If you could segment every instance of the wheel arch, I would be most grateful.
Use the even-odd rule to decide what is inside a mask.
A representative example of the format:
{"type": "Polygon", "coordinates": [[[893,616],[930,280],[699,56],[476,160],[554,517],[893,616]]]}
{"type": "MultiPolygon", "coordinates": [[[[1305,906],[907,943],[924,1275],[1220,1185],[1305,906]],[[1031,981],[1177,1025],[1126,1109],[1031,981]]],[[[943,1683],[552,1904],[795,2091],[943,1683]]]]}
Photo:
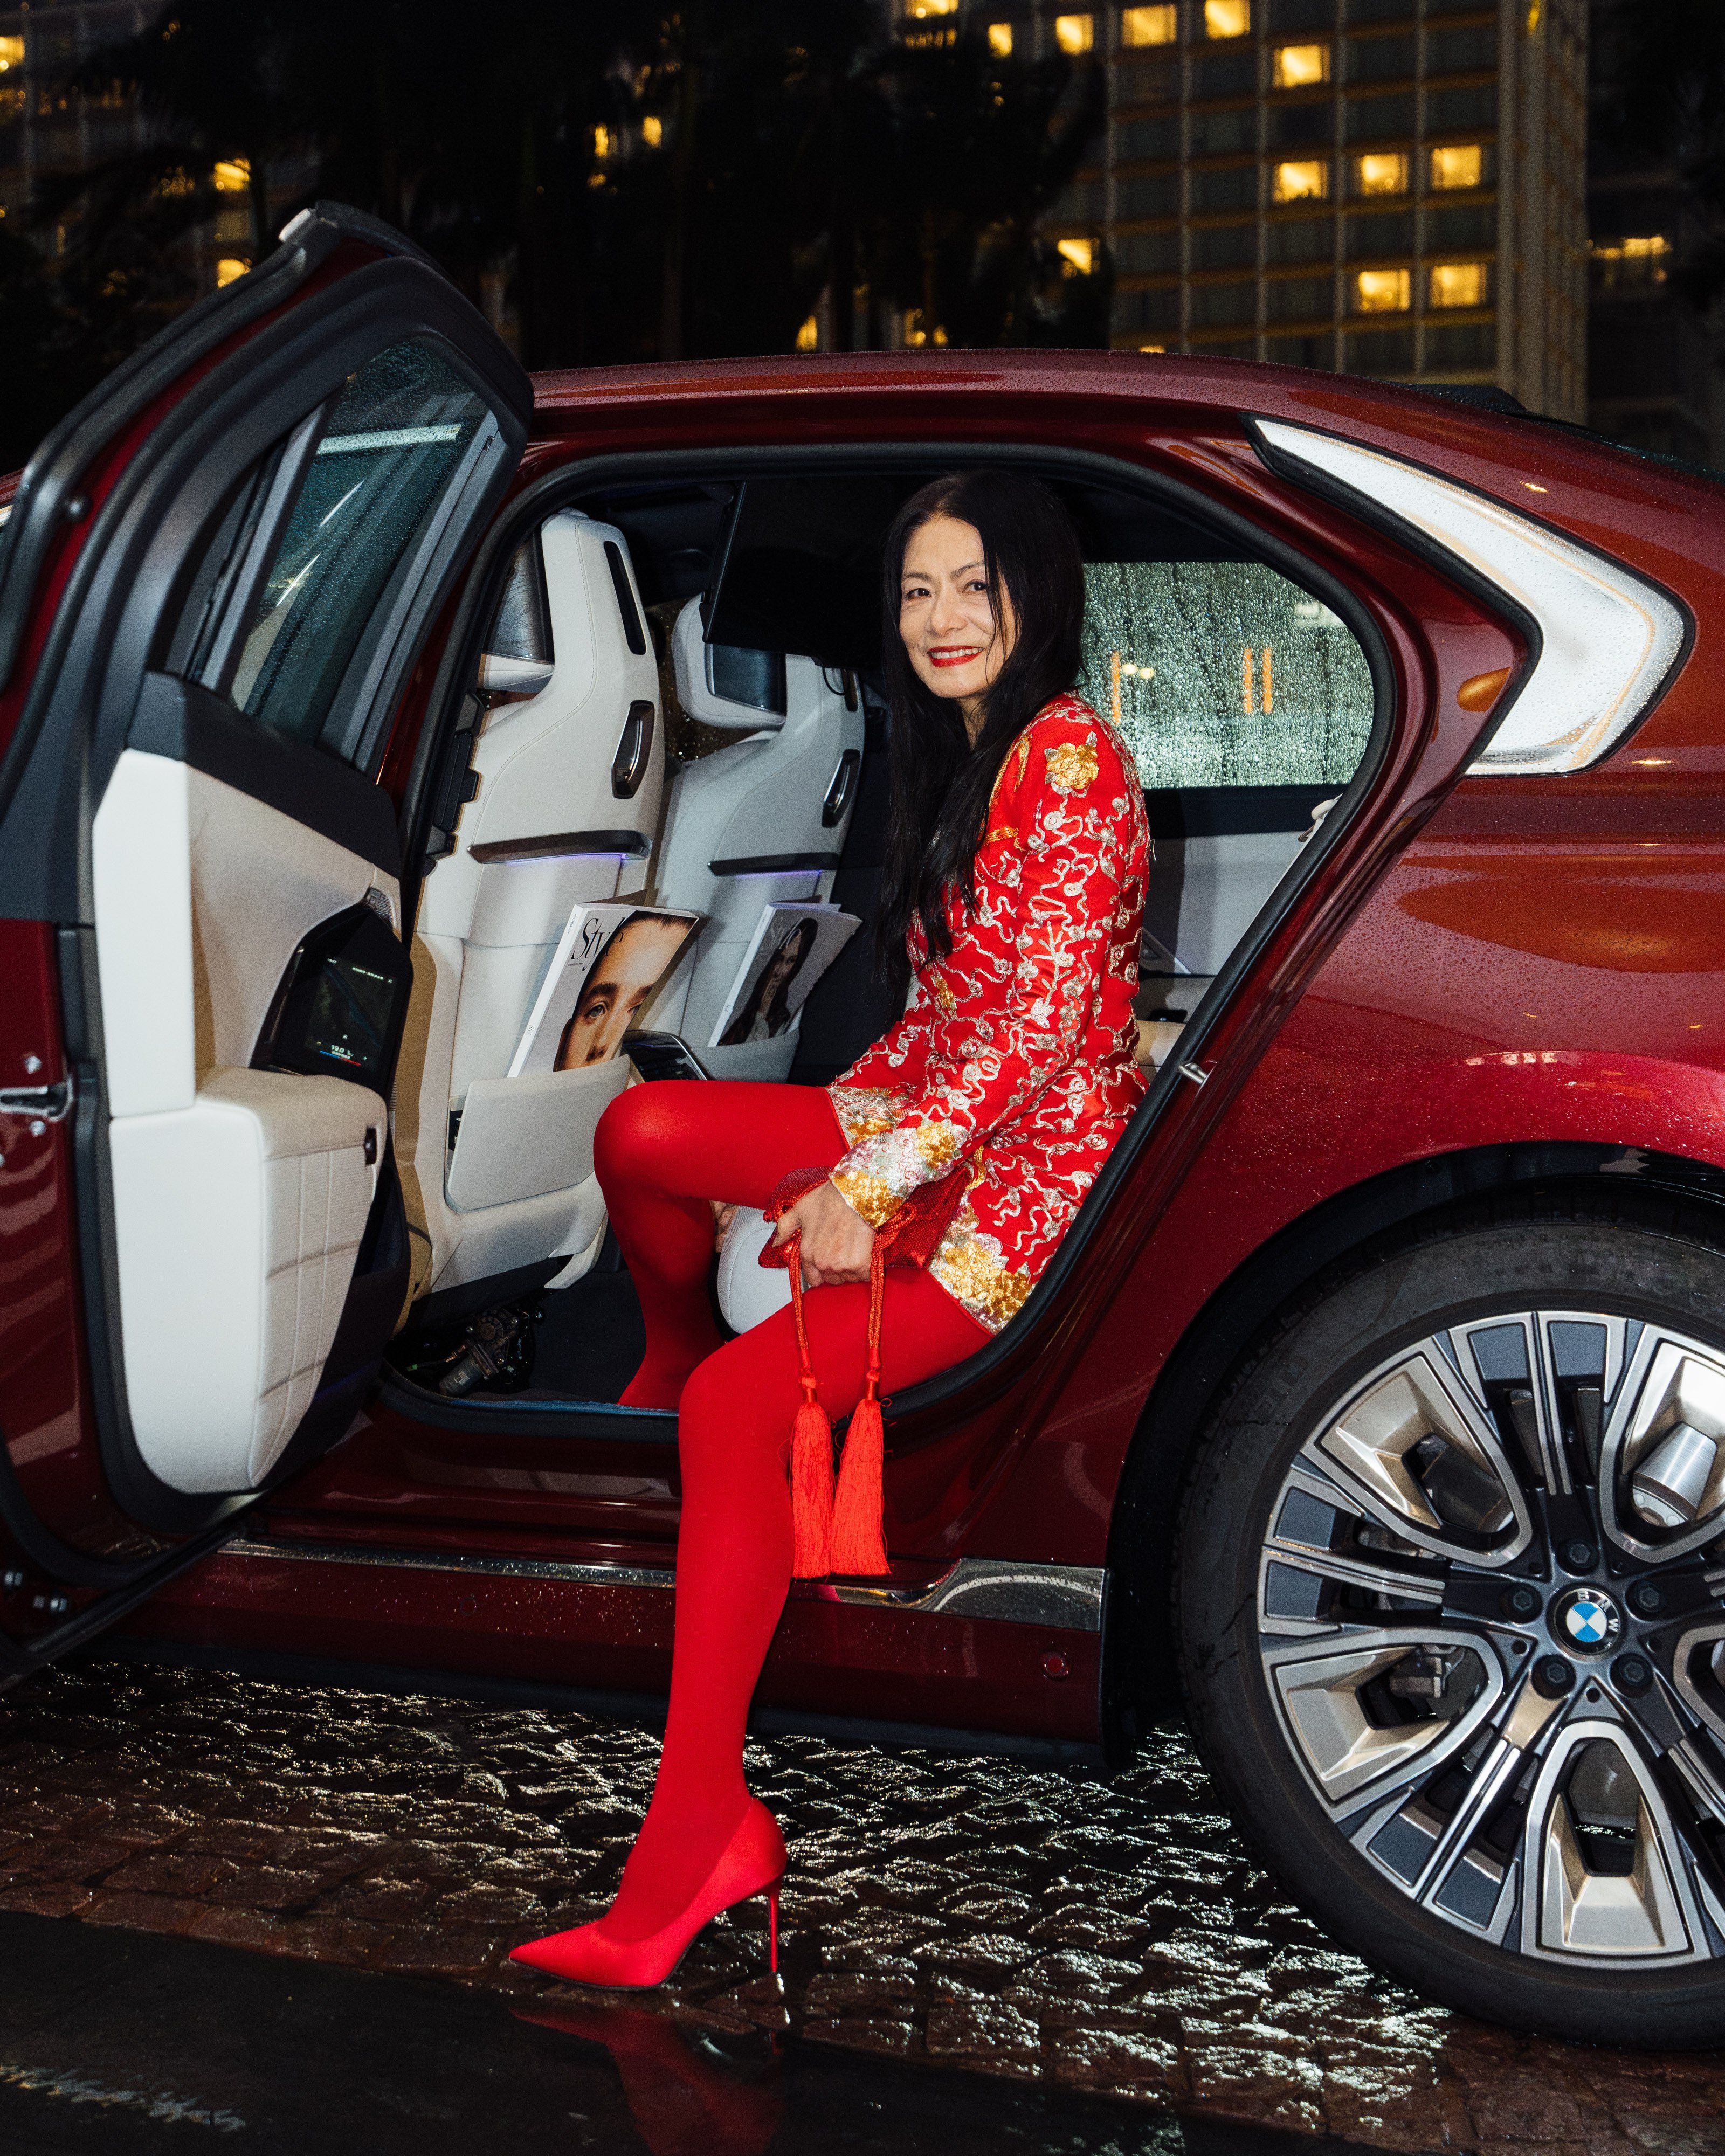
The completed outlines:
{"type": "Polygon", "coordinates": [[[1342,1190],[1287,1224],[1243,1261],[1194,1318],[1168,1359],[1142,1410],[1116,1493],[1107,1544],[1099,1712],[1105,1755],[1111,1764],[1122,1764],[1151,1723],[1180,1709],[1178,1681],[1168,1645],[1178,1491],[1212,1404],[1259,1338],[1323,1275],[1368,1258],[1373,1244],[1437,1222],[1458,1204],[1500,1193],[1541,1191],[1615,1206],[1630,1191],[1685,1201],[1689,1225],[1708,1227],[1725,1243],[1725,1169],[1690,1158],[1615,1145],[1568,1141],[1507,1143],[1456,1150],[1401,1166],[1342,1190]]]}

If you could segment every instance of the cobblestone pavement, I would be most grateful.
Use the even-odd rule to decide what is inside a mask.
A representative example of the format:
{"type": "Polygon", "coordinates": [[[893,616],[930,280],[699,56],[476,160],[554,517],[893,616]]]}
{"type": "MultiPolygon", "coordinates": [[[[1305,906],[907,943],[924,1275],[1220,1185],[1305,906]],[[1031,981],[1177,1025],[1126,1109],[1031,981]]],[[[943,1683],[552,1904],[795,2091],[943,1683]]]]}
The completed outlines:
{"type": "MultiPolygon", "coordinates": [[[[1725,2056],[1594,2052],[1509,2035],[1421,2002],[1367,1970],[1284,1901],[1239,1844],[1183,1738],[1162,1732],[1135,1771],[1116,1779],[927,1753],[844,1750],[810,1738],[752,1745],[750,1781],[783,1821],[791,1848],[781,1980],[764,1974],[764,1907],[708,1928],[670,1986],[629,2005],[723,2042],[773,2036],[1119,2098],[1192,2119],[1233,2120],[1404,2151],[1476,2150],[1499,2156],[1696,2156],[1725,2148],[1718,2101],[1725,2056]]],[[[263,1683],[224,1675],[111,1663],[49,1672],[0,1705],[0,1908],[492,1989],[526,2015],[592,2019],[594,1999],[506,1965],[516,1941],[595,1915],[608,1899],[649,1788],[656,1743],[641,1729],[537,1711],[263,1683]]]]}

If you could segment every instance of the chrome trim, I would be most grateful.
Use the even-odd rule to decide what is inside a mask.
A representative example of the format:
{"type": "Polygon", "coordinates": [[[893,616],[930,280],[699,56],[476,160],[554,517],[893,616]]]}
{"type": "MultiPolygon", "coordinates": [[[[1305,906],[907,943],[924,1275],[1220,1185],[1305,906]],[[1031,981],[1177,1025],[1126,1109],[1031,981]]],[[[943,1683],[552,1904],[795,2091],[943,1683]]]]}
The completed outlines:
{"type": "Polygon", "coordinates": [[[669,1568],[573,1563],[539,1558],[488,1556],[478,1553],[409,1550],[345,1543],[318,1543],[238,1537],[227,1544],[222,1554],[242,1558],[359,1564],[390,1568],[433,1571],[574,1584],[656,1589],[674,1588],[675,1573],[669,1568]]]}
{"type": "Polygon", "coordinates": [[[834,1598],[849,1604],[892,1607],[916,1612],[1100,1632],[1105,1574],[1102,1568],[979,1558],[962,1558],[937,1580],[920,1591],[846,1584],[831,1588],[834,1598]]]}
{"type": "Polygon", "coordinates": [[[0,1090],[0,1112],[52,1122],[62,1121],[69,1115],[74,1103],[74,1087],[69,1075],[64,1081],[46,1087],[0,1090]]]}
{"type": "MultiPolygon", "coordinates": [[[[1095,1632],[1101,1631],[1103,1569],[965,1558],[927,1586],[794,1582],[792,1591],[796,1599],[829,1599],[859,1606],[1095,1632]]],[[[298,1543],[241,1537],[227,1543],[223,1553],[242,1558],[346,1563],[578,1584],[660,1589],[674,1589],[675,1574],[669,1568],[329,1543],[298,1543]]]]}

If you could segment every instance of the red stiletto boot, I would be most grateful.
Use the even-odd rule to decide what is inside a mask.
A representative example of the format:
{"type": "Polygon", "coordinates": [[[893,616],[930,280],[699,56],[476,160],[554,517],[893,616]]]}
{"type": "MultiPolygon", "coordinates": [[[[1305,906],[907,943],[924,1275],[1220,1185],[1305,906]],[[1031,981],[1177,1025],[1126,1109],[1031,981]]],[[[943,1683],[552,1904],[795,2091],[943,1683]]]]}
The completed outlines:
{"type": "Polygon", "coordinates": [[[673,1973],[697,1933],[721,1911],[764,1893],[769,1899],[771,1967],[776,1971],[778,1892],[787,1860],[780,1830],[765,1806],[751,1798],[749,1808],[711,1872],[677,1918],[639,1941],[618,1941],[605,1936],[605,1919],[526,1943],[515,1949],[509,1958],[565,1979],[608,1988],[646,1988],[660,1984],[673,1973]]]}

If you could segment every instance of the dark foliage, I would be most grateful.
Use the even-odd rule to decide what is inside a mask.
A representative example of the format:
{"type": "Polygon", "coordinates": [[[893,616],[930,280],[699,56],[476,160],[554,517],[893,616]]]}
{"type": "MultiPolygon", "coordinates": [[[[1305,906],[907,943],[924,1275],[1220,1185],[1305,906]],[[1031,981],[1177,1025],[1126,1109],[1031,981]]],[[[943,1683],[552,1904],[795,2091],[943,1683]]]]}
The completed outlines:
{"type": "Polygon", "coordinates": [[[1094,275],[1078,275],[1039,234],[1038,222],[1073,177],[1102,122],[1100,69],[995,58],[979,38],[917,49],[885,40],[877,0],[684,0],[674,13],[640,0],[491,0],[481,12],[444,0],[178,0],[144,35],[95,56],[64,87],[71,99],[140,99],[151,123],[150,148],[57,178],[38,193],[38,227],[64,229],[66,251],[37,268],[14,248],[0,255],[14,336],[6,458],[194,295],[197,267],[182,239],[213,216],[217,160],[247,165],[252,259],[300,203],[322,195],[381,214],[429,249],[474,300],[508,299],[525,363],[539,367],[787,350],[824,290],[839,348],[881,344],[889,310],[914,309],[931,339],[956,345],[1105,342],[1111,280],[1099,248],[1094,275]]]}

